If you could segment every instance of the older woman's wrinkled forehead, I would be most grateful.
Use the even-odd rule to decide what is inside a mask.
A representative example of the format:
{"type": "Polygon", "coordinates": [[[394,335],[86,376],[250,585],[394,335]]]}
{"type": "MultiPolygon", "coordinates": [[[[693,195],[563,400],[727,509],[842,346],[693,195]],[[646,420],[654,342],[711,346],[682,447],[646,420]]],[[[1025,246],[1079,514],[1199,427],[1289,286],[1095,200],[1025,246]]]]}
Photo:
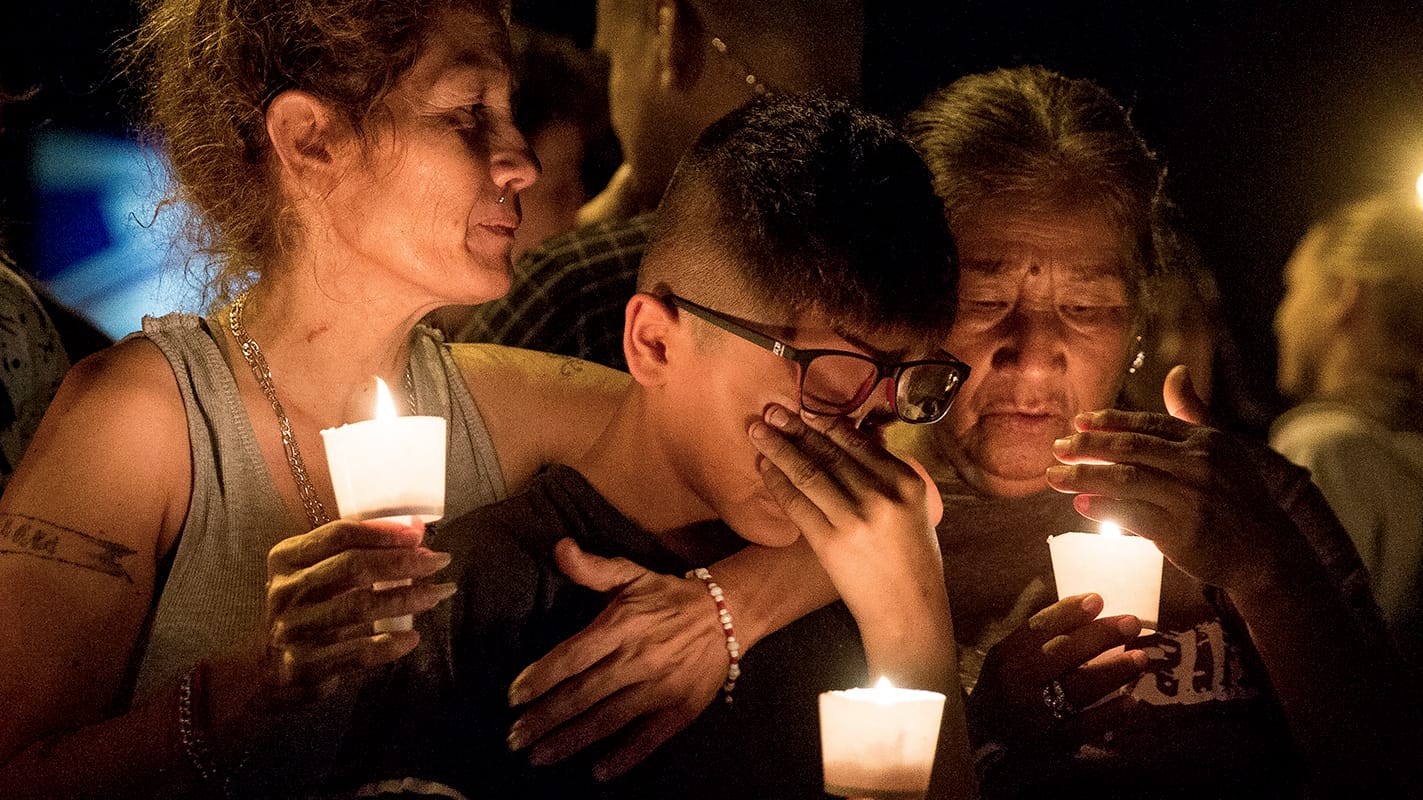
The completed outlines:
{"type": "MultiPolygon", "coordinates": [[[[1056,218],[1062,217],[1101,220],[1107,227],[1118,246],[1114,256],[1093,264],[1091,269],[1096,273],[1121,277],[1133,306],[1141,304],[1145,277],[1157,270],[1145,262],[1155,255],[1144,251],[1140,240],[1154,236],[1150,220],[1143,220],[1112,202],[1111,195],[1095,195],[1089,188],[1079,184],[1044,184],[1031,193],[1019,192],[988,196],[971,203],[963,203],[948,211],[949,227],[954,231],[956,221],[984,215],[1056,218]]],[[[965,262],[960,268],[969,269],[965,262]]],[[[984,269],[982,263],[975,268],[984,269]]]]}

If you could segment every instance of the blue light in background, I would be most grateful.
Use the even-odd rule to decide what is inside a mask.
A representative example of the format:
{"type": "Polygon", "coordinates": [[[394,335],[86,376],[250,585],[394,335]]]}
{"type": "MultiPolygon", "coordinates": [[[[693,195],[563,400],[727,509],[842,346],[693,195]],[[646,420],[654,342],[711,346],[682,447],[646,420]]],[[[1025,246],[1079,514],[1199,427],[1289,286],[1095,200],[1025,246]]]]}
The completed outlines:
{"type": "Polygon", "coordinates": [[[175,243],[179,212],[168,208],[155,219],[155,211],[167,179],[162,164],[151,151],[125,139],[84,132],[51,130],[35,135],[30,162],[30,181],[34,198],[34,272],[58,298],[115,339],[139,328],[142,315],[157,315],[177,310],[201,313],[201,286],[183,270],[187,251],[175,243]]]}

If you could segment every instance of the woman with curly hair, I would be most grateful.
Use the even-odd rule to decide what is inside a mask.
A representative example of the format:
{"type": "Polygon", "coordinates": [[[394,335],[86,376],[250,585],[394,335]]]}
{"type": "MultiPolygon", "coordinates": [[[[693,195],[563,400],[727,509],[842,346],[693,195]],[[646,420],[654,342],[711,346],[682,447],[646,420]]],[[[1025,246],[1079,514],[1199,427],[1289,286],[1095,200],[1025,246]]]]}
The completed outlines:
{"type": "Polygon", "coordinates": [[[143,330],[73,368],[0,505],[0,708],[0,796],[147,796],[240,788],[239,754],[248,750],[269,794],[295,794],[294,774],[316,781],[351,698],[349,675],[407,654],[419,640],[413,631],[371,634],[371,621],[430,609],[453,589],[427,580],[448,558],[420,546],[421,530],[335,520],[335,498],[317,432],[371,416],[377,375],[390,386],[399,407],[449,420],[447,517],[499,499],[549,461],[582,452],[610,412],[609,392],[619,379],[552,356],[447,344],[416,322],[437,306],[485,301],[507,291],[520,192],[535,180],[538,167],[512,120],[506,11],[496,0],[242,0],[224,3],[154,0],[131,47],[132,70],[144,79],[153,126],[160,132],[200,251],[214,267],[211,316],[173,315],[144,321],[143,330]],[[260,739],[269,730],[296,742],[285,757],[260,739]],[[415,579],[407,588],[374,592],[372,582],[415,579]]]}

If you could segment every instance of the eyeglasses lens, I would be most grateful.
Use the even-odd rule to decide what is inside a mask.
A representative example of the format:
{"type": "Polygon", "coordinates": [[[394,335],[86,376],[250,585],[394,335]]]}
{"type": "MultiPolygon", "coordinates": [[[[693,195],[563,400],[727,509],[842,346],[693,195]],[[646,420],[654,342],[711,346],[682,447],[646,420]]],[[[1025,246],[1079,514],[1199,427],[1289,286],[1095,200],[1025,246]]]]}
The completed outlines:
{"type": "Polygon", "coordinates": [[[823,354],[811,359],[805,367],[801,388],[801,404],[809,411],[822,414],[844,414],[855,410],[864,400],[878,373],[878,367],[871,361],[851,355],[823,354]]]}
{"type": "Polygon", "coordinates": [[[920,423],[936,422],[945,415],[960,386],[961,378],[959,371],[951,365],[923,364],[903,368],[898,378],[896,390],[896,405],[898,416],[907,422],[920,423]]]}

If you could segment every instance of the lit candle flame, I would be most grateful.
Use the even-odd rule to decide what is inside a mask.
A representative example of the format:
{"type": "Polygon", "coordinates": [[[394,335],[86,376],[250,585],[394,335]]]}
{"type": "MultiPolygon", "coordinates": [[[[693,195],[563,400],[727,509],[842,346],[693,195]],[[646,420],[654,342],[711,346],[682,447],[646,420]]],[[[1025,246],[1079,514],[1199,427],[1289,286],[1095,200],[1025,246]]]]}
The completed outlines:
{"type": "Polygon", "coordinates": [[[1100,534],[1106,536],[1122,536],[1121,527],[1116,523],[1111,521],[1103,521],[1100,525],[1100,534]]]}
{"type": "Polygon", "coordinates": [[[881,676],[875,684],[872,695],[874,701],[877,705],[884,706],[894,704],[896,695],[894,686],[887,676],[881,676]]]}
{"type": "Polygon", "coordinates": [[[399,416],[395,408],[394,402],[388,387],[382,379],[377,376],[377,398],[376,419],[381,420],[395,419],[399,416]]]}

